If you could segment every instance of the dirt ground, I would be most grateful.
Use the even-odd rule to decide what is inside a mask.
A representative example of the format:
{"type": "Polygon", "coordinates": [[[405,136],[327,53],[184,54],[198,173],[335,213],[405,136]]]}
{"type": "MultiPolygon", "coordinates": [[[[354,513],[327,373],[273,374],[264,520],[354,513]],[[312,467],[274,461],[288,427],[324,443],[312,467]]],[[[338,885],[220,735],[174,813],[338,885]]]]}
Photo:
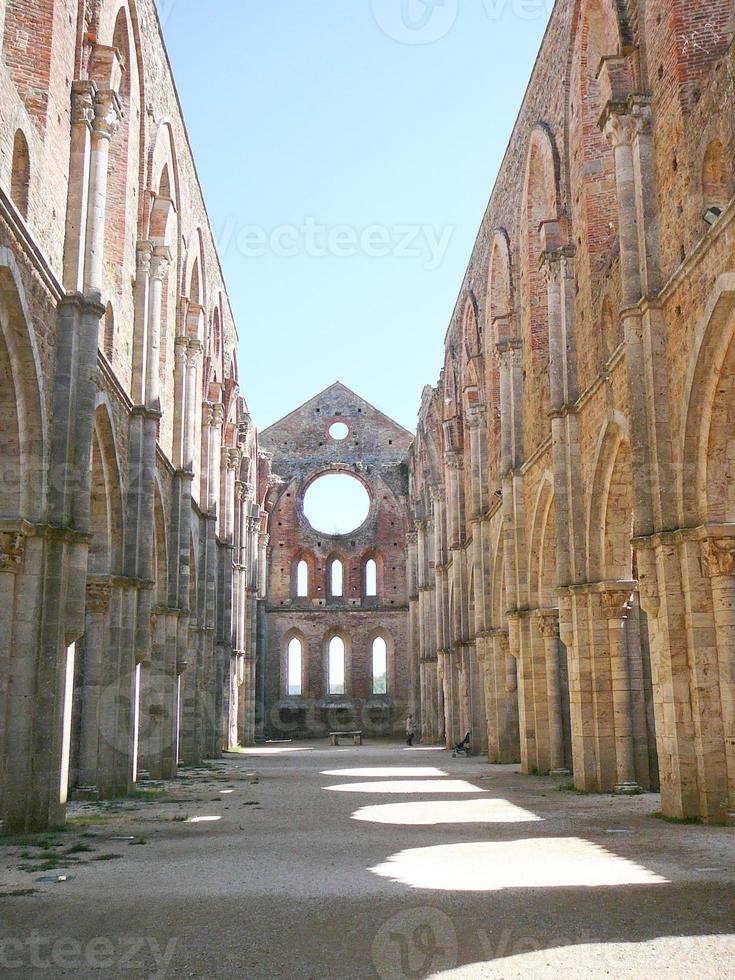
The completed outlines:
{"type": "Polygon", "coordinates": [[[134,798],[106,804],[74,803],[66,830],[38,837],[0,839],[0,977],[19,978],[340,978],[610,977],[735,978],[735,835],[731,829],[673,824],[656,817],[660,798],[652,794],[629,797],[579,795],[560,787],[560,779],[522,776],[515,767],[491,766],[477,758],[454,758],[445,750],[385,743],[329,748],[322,742],[265,745],[183,773],[174,783],[144,784],[134,798]]]}

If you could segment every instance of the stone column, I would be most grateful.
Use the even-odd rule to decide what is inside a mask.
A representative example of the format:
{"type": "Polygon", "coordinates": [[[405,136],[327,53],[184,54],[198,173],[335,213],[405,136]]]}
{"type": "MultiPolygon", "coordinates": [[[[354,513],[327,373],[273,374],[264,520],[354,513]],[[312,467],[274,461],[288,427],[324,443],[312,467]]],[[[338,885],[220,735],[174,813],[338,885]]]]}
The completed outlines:
{"type": "Polygon", "coordinates": [[[174,344],[174,389],[172,410],[173,414],[173,456],[175,464],[180,468],[185,468],[185,444],[187,423],[186,410],[187,387],[186,380],[189,348],[187,338],[181,335],[176,337],[174,344]]]}
{"type": "Polygon", "coordinates": [[[106,221],[109,156],[110,141],[119,129],[122,114],[122,110],[116,91],[106,90],[96,92],[94,99],[94,119],[92,123],[89,192],[87,208],[84,273],[84,293],[97,295],[101,293],[103,281],[103,262],[106,221]]]}
{"type": "Polygon", "coordinates": [[[497,753],[494,761],[503,764],[518,762],[520,758],[518,705],[518,679],[517,662],[511,654],[508,629],[497,628],[490,632],[493,695],[495,710],[493,718],[489,713],[489,724],[495,723],[494,732],[488,732],[497,753]]]}
{"type": "MultiPolygon", "coordinates": [[[[13,686],[13,672],[12,665],[14,653],[14,615],[18,573],[22,568],[25,540],[19,530],[1,530],[0,535],[0,607],[3,611],[2,618],[3,629],[0,633],[0,709],[2,721],[0,725],[0,818],[7,818],[5,793],[10,794],[8,775],[15,767],[14,755],[23,763],[20,750],[25,748],[25,744],[13,744],[15,733],[8,730],[8,719],[10,715],[8,700],[13,686]]],[[[17,794],[22,784],[19,779],[13,788],[17,794]]],[[[17,808],[19,801],[12,801],[17,808]]]]}
{"type": "Polygon", "coordinates": [[[195,442],[195,430],[197,414],[197,407],[199,403],[198,392],[198,384],[199,364],[203,348],[200,341],[189,338],[188,343],[186,370],[185,414],[183,446],[183,464],[185,469],[192,471],[194,464],[195,442]]]}
{"type": "Polygon", "coordinates": [[[723,819],[731,823],[735,822],[735,534],[731,537],[710,537],[702,543],[703,566],[710,579],[715,627],[718,665],[718,676],[724,740],[727,792],[729,810],[723,819]]]}
{"type": "Polygon", "coordinates": [[[82,292],[84,287],[84,266],[86,254],[86,232],[89,191],[89,182],[92,134],[92,125],[95,115],[95,104],[96,84],[89,80],[77,80],[72,83],[72,105],[69,174],[64,259],[64,288],[70,292],[82,292]]]}
{"type": "Polygon", "coordinates": [[[104,684],[102,662],[109,656],[108,623],[111,595],[111,586],[106,583],[92,581],[87,583],[86,624],[84,643],[84,660],[79,703],[80,714],[79,735],[78,774],[80,786],[97,788],[100,762],[99,753],[100,726],[98,716],[100,697],[104,684]]]}
{"type": "MultiPolygon", "coordinates": [[[[522,343],[519,338],[504,336],[496,343],[496,352],[499,363],[500,386],[501,452],[500,457],[501,473],[505,474],[519,464],[522,460],[522,343]]],[[[498,331],[508,329],[498,325],[498,331]]]]}
{"type": "Polygon", "coordinates": [[[421,682],[419,661],[421,654],[419,636],[420,631],[419,620],[418,565],[418,533],[415,529],[408,532],[406,537],[407,551],[407,584],[409,603],[408,627],[409,631],[408,645],[409,667],[409,700],[408,709],[413,715],[417,732],[422,732],[422,713],[423,705],[421,695],[421,682]]]}
{"type": "Polygon", "coordinates": [[[224,420],[224,407],[220,402],[213,404],[212,415],[212,421],[210,430],[209,475],[209,495],[206,504],[208,511],[217,515],[216,532],[221,535],[222,527],[222,516],[219,512],[220,506],[221,463],[222,449],[222,440],[224,420]]]}
{"type": "Polygon", "coordinates": [[[633,705],[626,633],[626,623],[631,606],[632,591],[628,588],[624,590],[608,590],[601,594],[602,604],[607,619],[612,687],[617,770],[617,780],[615,791],[619,793],[635,793],[641,791],[636,776],[634,741],[633,705]]]}
{"type": "Polygon", "coordinates": [[[559,612],[555,609],[538,609],[535,614],[537,628],[543,638],[546,664],[546,682],[548,706],[549,753],[549,766],[551,774],[564,775],[569,773],[565,760],[559,660],[559,612]]]}
{"type": "Polygon", "coordinates": [[[134,286],[134,329],[132,363],[132,377],[131,394],[135,405],[146,405],[146,391],[148,346],[150,279],[154,247],[150,241],[138,241],[136,248],[136,278],[134,286]]]}
{"type": "Polygon", "coordinates": [[[172,257],[169,249],[164,246],[156,246],[153,250],[150,271],[150,289],[148,335],[148,345],[146,359],[146,406],[157,411],[160,406],[160,357],[163,287],[172,257]]]}

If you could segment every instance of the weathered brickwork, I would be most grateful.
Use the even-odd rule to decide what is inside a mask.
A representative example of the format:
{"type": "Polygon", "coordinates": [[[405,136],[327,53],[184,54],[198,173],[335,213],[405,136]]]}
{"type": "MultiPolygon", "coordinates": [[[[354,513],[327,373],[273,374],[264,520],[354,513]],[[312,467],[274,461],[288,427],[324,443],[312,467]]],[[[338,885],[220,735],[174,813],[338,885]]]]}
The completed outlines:
{"type": "Polygon", "coordinates": [[[365,734],[391,735],[401,728],[413,699],[409,666],[408,582],[406,577],[407,479],[406,458],[412,435],[343,385],[337,383],[261,433],[261,448],[272,457],[272,479],[265,506],[268,513],[267,584],[263,616],[263,683],[266,733],[278,737],[295,734],[317,736],[333,730],[362,730],[365,734]],[[367,489],[371,505],[365,521],[350,533],[334,535],[313,528],[304,512],[304,494],[319,477],[331,473],[350,474],[367,489]],[[344,692],[331,694],[329,679],[329,645],[334,636],[344,643],[345,673],[344,692]],[[374,689],[373,644],[380,637],[385,642],[387,662],[386,692],[374,689]],[[288,647],[295,637],[301,646],[300,693],[289,692],[288,647]],[[332,562],[341,562],[342,578],[338,596],[332,588],[332,562]],[[329,429],[338,422],[349,431],[345,439],[333,439],[329,429]],[[375,581],[370,586],[367,562],[375,562],[375,581]],[[306,563],[301,589],[299,585],[298,564],[306,563]]]}
{"type": "Polygon", "coordinates": [[[473,252],[446,340],[446,362],[437,387],[425,390],[410,465],[414,527],[408,537],[417,589],[411,599],[424,736],[453,742],[471,729],[475,746],[497,761],[521,761],[526,771],[572,770],[577,787],[597,792],[661,786],[665,814],[728,823],[735,812],[735,639],[731,618],[735,583],[735,495],[732,490],[735,345],[733,233],[735,67],[733,6],[726,2],[558,0],[473,252]]]}
{"type": "Polygon", "coordinates": [[[144,770],[157,777],[173,776],[178,761],[195,762],[254,736],[256,610],[262,514],[258,485],[268,486],[268,466],[237,382],[235,327],[152,0],[10,0],[0,6],[3,61],[0,65],[0,442],[2,453],[0,524],[0,821],[2,830],[38,829],[60,822],[69,793],[124,795],[144,770]]]}

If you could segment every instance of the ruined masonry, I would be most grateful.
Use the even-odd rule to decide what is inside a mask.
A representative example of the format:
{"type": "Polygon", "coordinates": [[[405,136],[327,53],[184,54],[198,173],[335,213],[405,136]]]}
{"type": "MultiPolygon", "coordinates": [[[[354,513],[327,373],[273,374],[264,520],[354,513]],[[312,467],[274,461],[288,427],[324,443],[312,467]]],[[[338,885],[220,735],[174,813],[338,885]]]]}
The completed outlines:
{"type": "Polygon", "coordinates": [[[68,798],[125,796],[141,777],[170,778],[177,769],[263,737],[315,737],[356,728],[373,737],[398,735],[411,711],[423,742],[453,744],[470,731],[472,751],[531,773],[566,773],[582,791],[661,790],[664,815],[735,822],[735,334],[735,104],[732,6],[712,0],[558,0],[472,254],[448,331],[440,381],[423,391],[416,438],[338,382],[258,436],[238,385],[237,334],[152,0],[8,0],[0,5],[0,616],[0,832],[41,830],[62,822],[68,798]],[[353,479],[368,502],[359,524],[344,533],[312,526],[304,511],[311,486],[326,476],[353,479]]]}

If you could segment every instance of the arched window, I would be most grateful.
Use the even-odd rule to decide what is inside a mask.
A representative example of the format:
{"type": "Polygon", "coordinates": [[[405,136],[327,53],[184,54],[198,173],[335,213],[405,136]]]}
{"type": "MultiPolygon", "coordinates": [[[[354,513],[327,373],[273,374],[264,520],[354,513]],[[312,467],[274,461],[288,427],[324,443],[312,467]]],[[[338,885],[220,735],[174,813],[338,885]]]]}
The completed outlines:
{"type": "Polygon", "coordinates": [[[30,178],[30,156],[28,144],[24,133],[19,129],[15,134],[13,151],[11,181],[11,198],[23,217],[26,218],[28,214],[30,178]]]}
{"type": "Polygon", "coordinates": [[[291,696],[300,696],[302,693],[302,662],[303,656],[302,643],[298,638],[294,637],[290,642],[288,646],[288,681],[287,679],[288,693],[291,696]]]}
{"type": "Polygon", "coordinates": [[[296,593],[297,597],[308,597],[309,593],[309,570],[307,561],[303,559],[297,563],[296,588],[296,593]]]}
{"type": "Polygon", "coordinates": [[[115,331],[114,316],[112,305],[108,303],[102,323],[103,333],[101,348],[109,361],[112,357],[114,348],[114,335],[115,331]]]}
{"type": "Polygon", "coordinates": [[[381,637],[377,637],[373,642],[372,647],[372,693],[377,695],[380,694],[387,694],[387,645],[385,640],[381,637]]]}
{"type": "Polygon", "coordinates": [[[721,211],[725,209],[729,200],[728,171],[724,149],[722,143],[718,140],[714,140],[709,144],[704,157],[702,175],[702,188],[705,208],[716,208],[721,211]]]}
{"type": "Polygon", "coordinates": [[[343,588],[344,570],[342,561],[339,559],[334,559],[331,563],[329,569],[329,592],[332,597],[343,597],[343,588]]]}
{"type": "Polygon", "coordinates": [[[333,637],[329,644],[328,681],[328,689],[330,695],[345,695],[345,645],[343,640],[339,637],[333,637]]]}
{"type": "Polygon", "coordinates": [[[365,597],[373,597],[377,596],[377,564],[375,560],[371,558],[365,563],[365,597]]]}

